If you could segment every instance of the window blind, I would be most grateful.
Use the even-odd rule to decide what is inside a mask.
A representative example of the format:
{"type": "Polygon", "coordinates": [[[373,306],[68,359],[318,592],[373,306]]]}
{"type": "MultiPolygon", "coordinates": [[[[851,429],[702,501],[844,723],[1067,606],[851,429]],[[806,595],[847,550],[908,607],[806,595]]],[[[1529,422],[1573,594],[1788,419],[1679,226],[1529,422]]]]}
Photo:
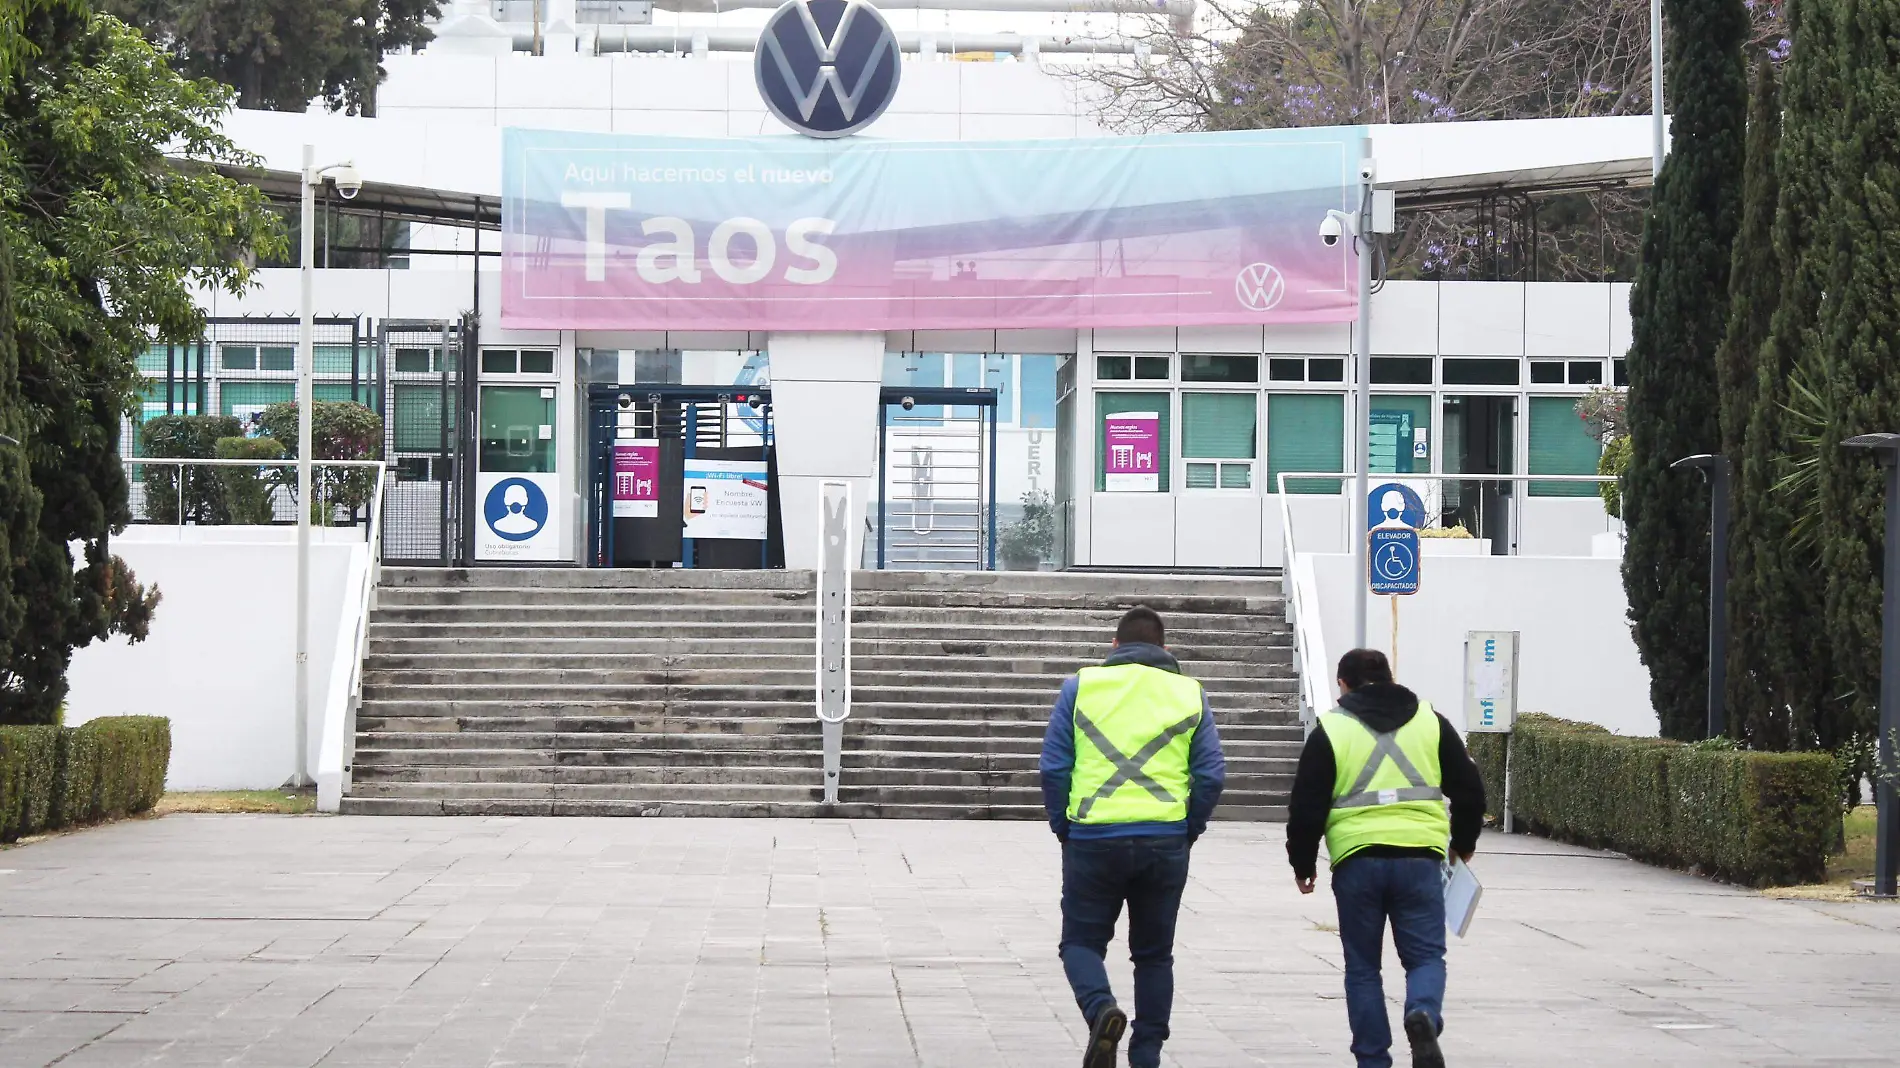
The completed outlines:
{"type": "MultiPolygon", "coordinates": [[[[1591,434],[1575,411],[1575,397],[1531,397],[1529,401],[1529,444],[1527,473],[1553,475],[1595,475],[1602,450],[1600,442],[1591,434]]],[[[1598,495],[1597,485],[1589,483],[1530,482],[1529,495],[1544,497],[1588,497],[1598,495]]]]}
{"type": "MultiPolygon", "coordinates": [[[[1268,401],[1268,471],[1264,488],[1267,493],[1278,493],[1281,472],[1339,471],[1344,469],[1344,397],[1337,394],[1271,394],[1268,401]]],[[[1305,479],[1290,481],[1289,492],[1335,494],[1340,492],[1340,479],[1305,479]]]]}

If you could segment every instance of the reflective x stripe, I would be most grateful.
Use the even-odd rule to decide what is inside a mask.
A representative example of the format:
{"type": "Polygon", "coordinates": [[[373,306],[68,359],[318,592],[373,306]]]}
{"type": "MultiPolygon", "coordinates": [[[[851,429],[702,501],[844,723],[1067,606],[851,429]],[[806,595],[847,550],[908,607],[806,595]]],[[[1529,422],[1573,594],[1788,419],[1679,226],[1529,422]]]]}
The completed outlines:
{"type": "Polygon", "coordinates": [[[1338,713],[1351,719],[1374,736],[1374,748],[1356,780],[1346,793],[1334,802],[1333,809],[1367,807],[1405,802],[1442,800],[1443,794],[1439,787],[1430,786],[1398,745],[1395,732],[1375,732],[1357,717],[1340,709],[1338,713]],[[1398,789],[1375,790],[1367,789],[1387,757],[1392,760],[1409,785],[1398,789]]]}
{"type": "Polygon", "coordinates": [[[1075,723],[1092,744],[1118,769],[1092,796],[1082,800],[1077,809],[1077,819],[1086,818],[1096,801],[1110,796],[1124,784],[1133,783],[1143,788],[1159,801],[1176,802],[1180,800],[1145,773],[1145,766],[1175,739],[1193,730],[1198,724],[1203,714],[1200,710],[1170,727],[1131,756],[1122,753],[1079,708],[1075,713],[1075,723]]]}

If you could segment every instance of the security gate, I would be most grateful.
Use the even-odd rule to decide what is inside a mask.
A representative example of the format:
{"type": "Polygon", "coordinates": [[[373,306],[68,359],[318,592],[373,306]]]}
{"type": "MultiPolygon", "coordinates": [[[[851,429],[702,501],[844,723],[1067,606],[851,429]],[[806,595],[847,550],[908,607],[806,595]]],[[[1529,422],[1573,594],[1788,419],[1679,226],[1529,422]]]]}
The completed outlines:
{"type": "Polygon", "coordinates": [[[879,569],[994,570],[996,565],[997,392],[987,388],[884,388],[880,408],[879,487],[876,526],[876,565],[879,569]]]}
{"type": "Polygon", "coordinates": [[[589,513],[587,563],[599,567],[779,568],[784,566],[773,416],[769,390],[750,386],[594,385],[588,388],[589,513]],[[764,516],[737,517],[727,530],[720,511],[734,502],[763,504],[764,516]]]}
{"type": "Polygon", "coordinates": [[[385,457],[391,469],[383,531],[385,559],[406,563],[447,566],[460,560],[464,494],[457,479],[464,470],[465,437],[457,432],[456,412],[464,410],[461,370],[469,361],[463,358],[463,331],[457,321],[384,320],[378,333],[378,364],[382,369],[383,389],[379,407],[384,417],[385,457]]]}

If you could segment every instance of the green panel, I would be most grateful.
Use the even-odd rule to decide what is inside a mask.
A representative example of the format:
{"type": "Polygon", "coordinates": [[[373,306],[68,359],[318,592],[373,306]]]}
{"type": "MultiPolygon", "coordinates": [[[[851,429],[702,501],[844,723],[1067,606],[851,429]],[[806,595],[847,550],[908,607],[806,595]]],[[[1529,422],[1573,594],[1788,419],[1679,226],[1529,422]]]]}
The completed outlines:
{"type": "MultiPolygon", "coordinates": [[[[1268,401],[1268,470],[1264,488],[1267,493],[1278,493],[1281,472],[1342,471],[1345,465],[1344,434],[1344,397],[1337,394],[1270,394],[1268,401]]],[[[1340,480],[1310,479],[1289,482],[1289,492],[1332,494],[1340,493],[1340,480]]]]}
{"type": "MultiPolygon", "coordinates": [[[[1529,452],[1526,473],[1553,475],[1596,475],[1602,444],[1591,434],[1575,409],[1576,399],[1568,397],[1531,397],[1529,401],[1529,452]]],[[[1598,494],[1598,485],[1591,483],[1530,482],[1529,495],[1544,497],[1592,497],[1598,494]]]]}
{"type": "Polygon", "coordinates": [[[1188,393],[1182,393],[1182,456],[1188,459],[1252,459],[1256,457],[1258,402],[1255,393],[1188,393]]]}
{"type": "Polygon", "coordinates": [[[1371,398],[1370,436],[1371,440],[1369,472],[1375,474],[1399,474],[1430,471],[1430,457],[1415,457],[1413,446],[1416,432],[1423,429],[1429,449],[1432,402],[1428,396],[1375,396],[1371,398]]]}
{"type": "Polygon", "coordinates": [[[283,346],[262,346],[259,350],[259,371],[296,371],[296,346],[285,345],[283,346]]]}
{"type": "Polygon", "coordinates": [[[319,402],[343,402],[352,401],[369,406],[374,394],[368,383],[360,383],[353,388],[347,381],[342,383],[313,383],[313,399],[319,402]]]}
{"type": "Polygon", "coordinates": [[[1168,392],[1142,392],[1098,391],[1095,396],[1096,415],[1095,420],[1096,492],[1105,492],[1105,417],[1125,412],[1157,412],[1159,416],[1158,492],[1169,492],[1172,457],[1172,394],[1168,392]]]}
{"type": "Polygon", "coordinates": [[[398,452],[416,452],[441,453],[443,441],[443,389],[438,385],[399,385],[392,388],[394,447],[398,452]]]}
{"type": "Polygon", "coordinates": [[[247,410],[296,400],[296,384],[291,382],[254,382],[222,381],[219,388],[220,415],[238,415],[237,408],[242,407],[247,410]]]}
{"type": "Polygon", "coordinates": [[[367,377],[370,364],[370,354],[367,348],[355,349],[350,345],[314,345],[314,368],[316,373],[331,373],[347,375],[352,371],[352,355],[355,351],[357,374],[367,377]]]}
{"type": "Polygon", "coordinates": [[[555,399],[542,396],[543,386],[523,387],[482,387],[481,395],[480,436],[479,448],[480,472],[549,473],[555,470],[554,447],[555,399]],[[542,425],[550,428],[549,437],[542,438],[539,432],[542,425]]]}

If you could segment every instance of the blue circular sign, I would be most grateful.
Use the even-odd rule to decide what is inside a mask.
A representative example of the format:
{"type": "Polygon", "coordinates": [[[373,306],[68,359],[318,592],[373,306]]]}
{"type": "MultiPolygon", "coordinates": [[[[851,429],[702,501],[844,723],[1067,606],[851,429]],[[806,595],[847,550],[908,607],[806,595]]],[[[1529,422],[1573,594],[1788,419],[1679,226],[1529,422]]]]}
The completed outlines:
{"type": "Polygon", "coordinates": [[[487,494],[483,509],[485,523],[496,536],[510,542],[521,542],[532,538],[544,528],[548,520],[549,506],[545,493],[534,482],[521,478],[509,478],[496,483],[487,494]]]}
{"type": "Polygon", "coordinates": [[[794,130],[816,138],[836,138],[858,132],[879,117],[895,97],[901,67],[896,36],[883,16],[864,0],[789,0],[768,19],[755,50],[755,77],[764,102],[776,117],[794,130]]]}
{"type": "Polygon", "coordinates": [[[1384,526],[1404,526],[1417,529],[1426,525],[1425,507],[1418,493],[1402,483],[1387,483],[1372,489],[1368,496],[1368,529],[1384,526]]]}

